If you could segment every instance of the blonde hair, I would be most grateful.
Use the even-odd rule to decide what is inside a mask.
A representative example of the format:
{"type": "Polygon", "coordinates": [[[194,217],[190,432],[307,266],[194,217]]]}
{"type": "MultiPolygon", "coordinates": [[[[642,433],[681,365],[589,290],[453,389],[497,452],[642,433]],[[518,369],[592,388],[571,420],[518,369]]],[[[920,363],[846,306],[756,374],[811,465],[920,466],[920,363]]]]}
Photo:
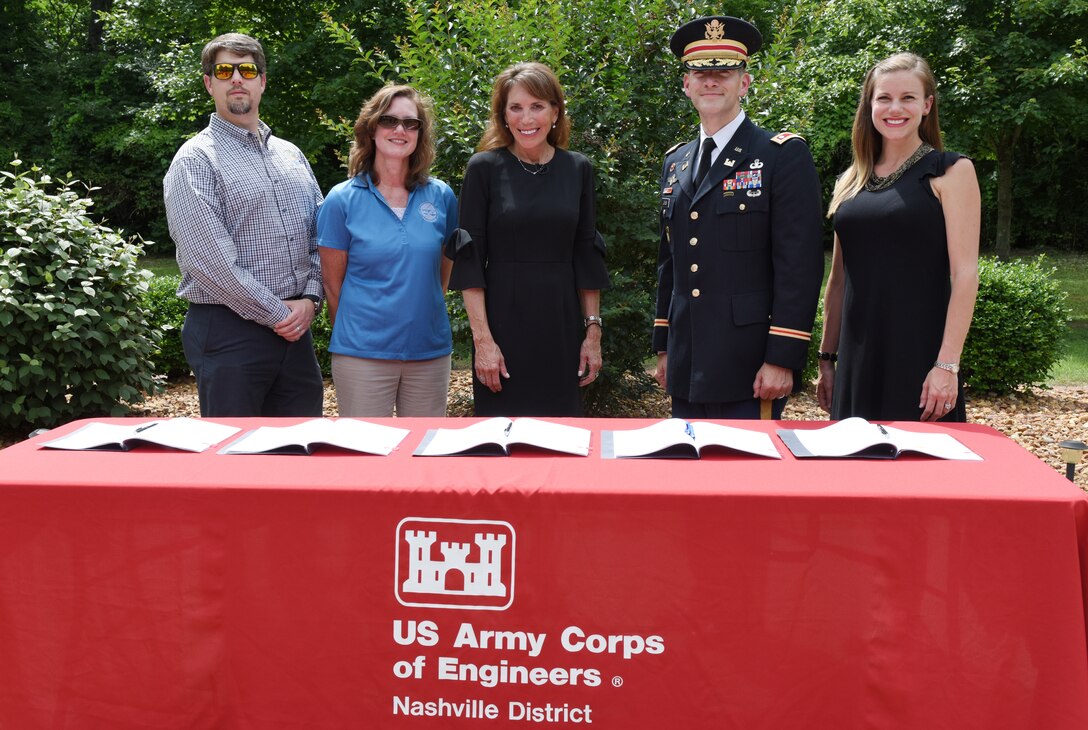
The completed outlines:
{"type": "Polygon", "coordinates": [[[511,89],[520,85],[531,95],[552,104],[558,113],[554,127],[548,131],[547,140],[552,146],[565,149],[569,143],[570,122],[565,112],[565,101],[562,88],[554,72],[544,64],[537,62],[522,62],[509,67],[499,74],[494,81],[491,103],[491,115],[486,129],[477,147],[477,151],[485,151],[510,146],[515,141],[505,122],[505,110],[511,89]]]}
{"type": "Polygon", "coordinates": [[[433,114],[430,102],[411,86],[388,84],[376,92],[363,106],[354,125],[354,137],[349,156],[349,177],[354,177],[362,173],[370,173],[375,183],[381,182],[373,175],[376,152],[374,137],[379,117],[386,113],[397,97],[405,97],[416,106],[418,117],[421,121],[415,149],[409,158],[409,170],[404,184],[409,190],[428,181],[430,169],[435,157],[433,130],[433,114]]]}
{"type": "Polygon", "coordinates": [[[938,111],[936,80],[927,62],[918,55],[911,53],[899,53],[878,62],[868,72],[863,83],[852,129],[852,163],[836,182],[827,217],[833,216],[839,206],[859,193],[869,179],[882,150],[883,139],[872,124],[872,99],[878,77],[883,74],[904,71],[912,72],[921,80],[924,96],[934,98],[929,113],[923,117],[919,127],[920,138],[938,150],[944,150],[941,138],[938,111]]]}

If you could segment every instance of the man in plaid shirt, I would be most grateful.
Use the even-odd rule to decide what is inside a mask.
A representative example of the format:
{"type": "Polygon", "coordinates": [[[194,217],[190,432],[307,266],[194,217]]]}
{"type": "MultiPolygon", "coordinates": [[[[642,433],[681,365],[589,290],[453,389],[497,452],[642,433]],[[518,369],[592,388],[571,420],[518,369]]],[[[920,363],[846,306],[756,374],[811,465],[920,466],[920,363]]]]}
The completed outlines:
{"type": "Polygon", "coordinates": [[[196,377],[202,416],[321,416],[324,387],[309,328],[321,305],[322,283],[316,236],[316,214],[323,197],[308,162],[296,146],[272,135],[268,126],[258,118],[259,104],[266,85],[266,60],[261,43],[247,36],[230,32],[207,43],[202,54],[204,85],[216,104],[208,126],[179,149],[164,179],[164,194],[170,233],[176,244],[178,263],[183,275],[177,294],[190,302],[182,334],[185,356],[196,377]]]}

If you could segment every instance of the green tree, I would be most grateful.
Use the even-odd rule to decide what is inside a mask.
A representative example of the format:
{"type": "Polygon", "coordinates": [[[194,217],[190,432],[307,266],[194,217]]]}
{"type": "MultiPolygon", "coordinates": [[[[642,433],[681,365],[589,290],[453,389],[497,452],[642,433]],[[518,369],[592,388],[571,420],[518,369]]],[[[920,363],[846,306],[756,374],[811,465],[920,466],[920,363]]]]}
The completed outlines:
{"type": "MultiPolygon", "coordinates": [[[[966,139],[976,155],[996,161],[996,252],[1006,258],[1012,249],[1014,193],[1020,175],[1016,157],[1026,147],[1050,146],[1052,159],[1064,159],[1070,162],[1057,168],[1046,186],[1058,185],[1066,172],[1078,176],[1083,191],[1086,177],[1083,162],[1088,135],[1088,54],[1085,47],[1085,32],[1088,28],[1088,5],[1081,0],[973,0],[954,6],[961,12],[950,17],[952,30],[941,49],[946,60],[942,82],[956,138],[966,139]],[[1071,164],[1079,154],[1081,164],[1071,164]]],[[[1039,192],[1035,188],[1030,199],[1034,206],[1039,192]]]]}

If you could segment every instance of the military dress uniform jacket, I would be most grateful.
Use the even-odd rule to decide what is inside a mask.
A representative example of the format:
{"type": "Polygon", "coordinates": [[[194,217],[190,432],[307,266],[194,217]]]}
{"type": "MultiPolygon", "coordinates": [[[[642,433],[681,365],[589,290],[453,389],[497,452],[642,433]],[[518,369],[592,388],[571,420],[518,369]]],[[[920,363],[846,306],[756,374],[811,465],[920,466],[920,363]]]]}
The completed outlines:
{"type": "Polygon", "coordinates": [[[698,190],[693,189],[692,175],[699,149],[698,139],[674,149],[666,156],[661,177],[661,230],[653,349],[667,352],[667,388],[670,395],[698,403],[733,402],[751,398],[754,378],[764,362],[794,370],[796,388],[807,354],[823,274],[822,203],[818,176],[806,142],[788,132],[774,136],[745,119],[709,170],[698,190]]]}

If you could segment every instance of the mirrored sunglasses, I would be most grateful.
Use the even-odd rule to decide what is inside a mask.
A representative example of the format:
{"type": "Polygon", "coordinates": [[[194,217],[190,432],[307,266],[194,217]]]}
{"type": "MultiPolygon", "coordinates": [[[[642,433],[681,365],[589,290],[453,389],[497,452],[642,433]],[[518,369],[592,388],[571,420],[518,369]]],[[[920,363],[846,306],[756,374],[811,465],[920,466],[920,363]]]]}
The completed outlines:
{"type": "Polygon", "coordinates": [[[394,130],[398,125],[402,125],[406,131],[416,131],[420,129],[422,121],[416,118],[402,118],[391,115],[380,115],[377,120],[378,125],[385,129],[394,130]]]}
{"type": "Polygon", "coordinates": [[[247,80],[256,78],[260,73],[256,64],[251,62],[237,63],[239,64],[225,63],[219,63],[215,64],[213,72],[215,77],[220,80],[229,80],[233,77],[235,69],[237,69],[242,78],[247,80]]]}

